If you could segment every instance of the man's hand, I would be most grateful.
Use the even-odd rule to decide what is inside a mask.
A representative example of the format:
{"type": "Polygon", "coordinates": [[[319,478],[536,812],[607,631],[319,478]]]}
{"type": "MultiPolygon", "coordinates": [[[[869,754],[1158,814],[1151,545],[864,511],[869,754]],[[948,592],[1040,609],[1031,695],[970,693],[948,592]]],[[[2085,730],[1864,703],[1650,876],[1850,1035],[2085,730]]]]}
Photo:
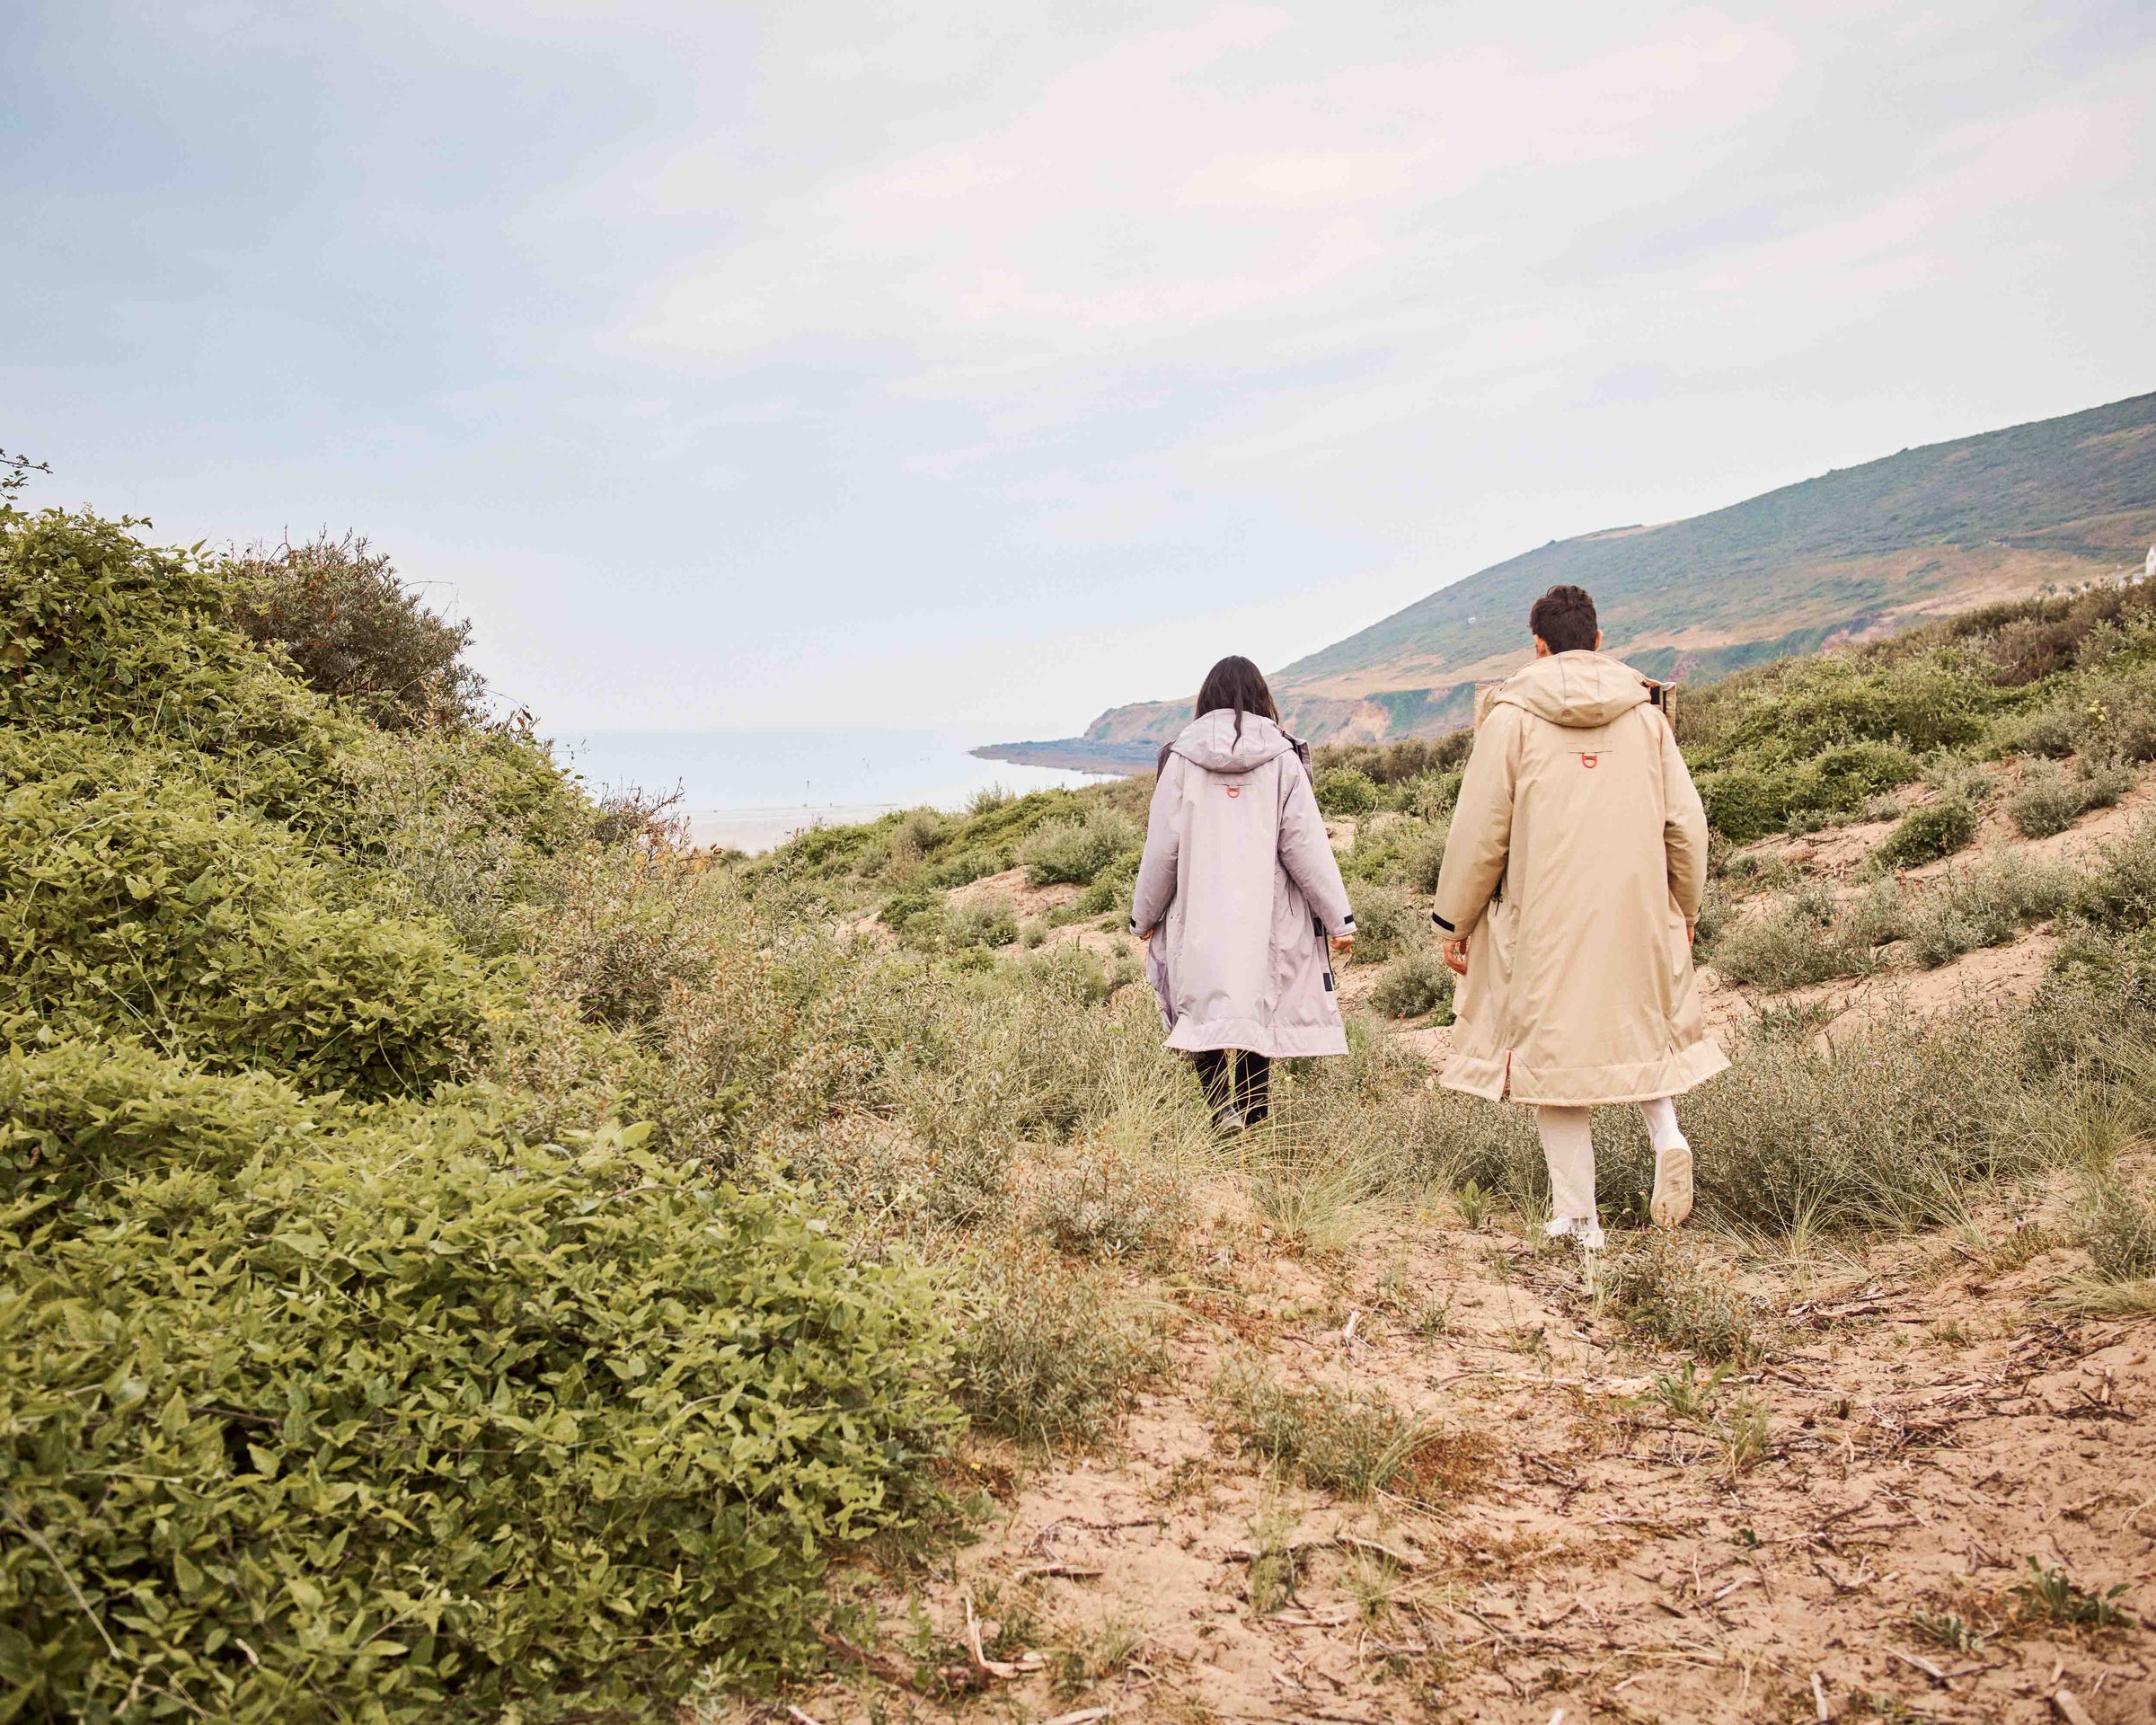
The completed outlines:
{"type": "Polygon", "coordinates": [[[1440,951],[1443,961],[1455,975],[1464,978],[1468,970],[1468,945],[1465,939],[1449,939],[1441,943],[1440,951]]]}
{"type": "Polygon", "coordinates": [[[1157,925],[1146,929],[1136,936],[1141,942],[1149,942],[1157,930],[1157,925]]]}
{"type": "Polygon", "coordinates": [[[1335,935],[1330,937],[1330,945],[1332,951],[1344,959],[1351,958],[1354,941],[1353,933],[1344,935],[1335,935]]]}
{"type": "Polygon", "coordinates": [[[1695,944],[1695,924],[1690,920],[1685,923],[1688,946],[1695,944]]]}

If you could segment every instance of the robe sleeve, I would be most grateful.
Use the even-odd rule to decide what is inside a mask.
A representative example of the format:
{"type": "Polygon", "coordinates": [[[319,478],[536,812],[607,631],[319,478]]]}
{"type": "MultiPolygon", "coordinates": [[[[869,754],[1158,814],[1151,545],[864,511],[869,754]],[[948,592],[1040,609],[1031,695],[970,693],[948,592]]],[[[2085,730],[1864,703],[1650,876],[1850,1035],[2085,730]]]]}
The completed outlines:
{"type": "Polygon", "coordinates": [[[1504,703],[1493,707],[1475,738],[1449,830],[1433,911],[1433,921],[1446,938],[1464,939],[1479,923],[1504,879],[1507,860],[1524,716],[1518,708],[1504,703]]]}
{"type": "Polygon", "coordinates": [[[1695,923],[1706,884],[1710,830],[1703,805],[1667,720],[1656,713],[1663,761],[1665,818],[1664,836],[1671,892],[1686,921],[1695,923]]]}
{"type": "Polygon", "coordinates": [[[1176,891],[1180,841],[1173,817],[1181,797],[1181,780],[1187,766],[1180,756],[1171,754],[1158,778],[1149,810],[1147,836],[1133,892],[1131,933],[1143,936],[1157,926],[1165,916],[1176,891]]]}
{"type": "Polygon", "coordinates": [[[1349,938],[1355,933],[1355,921],[1344,884],[1307,772],[1299,757],[1292,753],[1281,758],[1282,789],[1278,845],[1279,860],[1329,935],[1349,938]]]}

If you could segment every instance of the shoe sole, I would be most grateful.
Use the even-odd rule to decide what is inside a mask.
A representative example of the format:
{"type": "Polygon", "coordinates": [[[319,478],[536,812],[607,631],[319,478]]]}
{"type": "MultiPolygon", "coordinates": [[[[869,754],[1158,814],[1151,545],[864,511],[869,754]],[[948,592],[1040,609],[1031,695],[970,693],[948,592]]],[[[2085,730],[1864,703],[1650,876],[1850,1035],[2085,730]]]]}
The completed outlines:
{"type": "Polygon", "coordinates": [[[1693,1163],[1689,1146],[1678,1146],[1657,1154],[1654,1191],[1650,1204],[1650,1217],[1657,1226],[1673,1229],[1683,1225],[1693,1208],[1693,1163]]]}

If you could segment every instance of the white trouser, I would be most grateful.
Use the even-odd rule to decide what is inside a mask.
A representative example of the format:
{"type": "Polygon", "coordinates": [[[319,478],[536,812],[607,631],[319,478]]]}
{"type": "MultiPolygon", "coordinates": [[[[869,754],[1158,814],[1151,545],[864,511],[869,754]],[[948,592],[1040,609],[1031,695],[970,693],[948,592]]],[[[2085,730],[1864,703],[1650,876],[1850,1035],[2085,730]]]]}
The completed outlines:
{"type": "MultiPolygon", "coordinates": [[[[1595,1165],[1587,1107],[1537,1105],[1536,1120],[1552,1187],[1552,1215],[1559,1223],[1572,1222],[1592,1225],[1596,1221],[1595,1165]]],[[[1685,1144],[1670,1097],[1660,1097],[1638,1104],[1656,1153],[1685,1144]]]]}

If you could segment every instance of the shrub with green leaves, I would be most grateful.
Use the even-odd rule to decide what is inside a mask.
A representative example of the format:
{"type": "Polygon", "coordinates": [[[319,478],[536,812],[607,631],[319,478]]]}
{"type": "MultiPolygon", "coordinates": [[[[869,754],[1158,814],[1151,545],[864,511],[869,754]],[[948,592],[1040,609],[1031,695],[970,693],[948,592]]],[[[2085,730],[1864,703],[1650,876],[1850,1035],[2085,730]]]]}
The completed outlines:
{"type": "Polygon", "coordinates": [[[386,917],[364,887],[313,859],[290,828],[225,804],[170,756],[87,738],[32,739],[0,735],[0,780],[10,786],[0,809],[0,949],[9,955],[0,983],[0,1032],[19,1045],[67,1036],[129,1035],[226,1070],[264,1066],[312,1088],[415,1095],[455,1071],[499,1002],[480,966],[429,922],[386,917]]]}
{"type": "MultiPolygon", "coordinates": [[[[1418,1017],[1450,1007],[1454,984],[1453,974],[1435,951],[1426,950],[1406,953],[1387,966],[1370,995],[1373,1008],[1389,1018],[1401,1019],[1418,1017]]],[[[1450,1022],[1449,1010],[1439,1022],[1450,1022]]]]}
{"type": "Polygon", "coordinates": [[[2072,775],[2053,761],[2033,760],[2024,769],[2019,788],[2006,802],[2006,812],[2018,831],[2027,837],[2044,837],[2064,830],[2091,809],[2114,805],[2130,784],[2130,774],[2122,767],[2101,767],[2072,775]]]}
{"type": "Polygon", "coordinates": [[[1015,861],[1026,867],[1033,884],[1073,883],[1089,884],[1119,856],[1138,846],[1141,836],[1135,824],[1117,809],[1098,806],[1080,819],[1057,819],[1043,822],[1018,845],[1015,861]]]}
{"type": "Polygon", "coordinates": [[[579,1689],[614,1695],[676,1685],[699,1659],[746,1677],[785,1668],[809,1644],[827,1551],[914,1514],[908,1476],[950,1437],[954,1415],[934,1387],[946,1344],[918,1276],[858,1264],[790,1194],[712,1189],[623,1131],[561,1147],[505,1141],[484,1106],[370,1113],[305,1101],[269,1079],[208,1077],[141,1052],[74,1042],[50,1054],[0,1059],[0,1239],[8,1264],[0,1309],[0,1517],[19,1535],[0,1543],[0,1707],[32,1717],[128,1718],[170,1710],[238,1721],[429,1721],[579,1689]]]}
{"type": "Polygon", "coordinates": [[[1975,836],[1978,820],[1972,806],[1958,798],[1942,798],[1906,814],[1876,854],[1878,863],[1890,868],[1917,867],[1964,848],[1975,836]]]}
{"type": "Polygon", "coordinates": [[[1374,811],[1382,805],[1378,787],[1360,768],[1349,766],[1319,772],[1313,790],[1321,812],[1331,817],[1353,817],[1374,811]]]}

